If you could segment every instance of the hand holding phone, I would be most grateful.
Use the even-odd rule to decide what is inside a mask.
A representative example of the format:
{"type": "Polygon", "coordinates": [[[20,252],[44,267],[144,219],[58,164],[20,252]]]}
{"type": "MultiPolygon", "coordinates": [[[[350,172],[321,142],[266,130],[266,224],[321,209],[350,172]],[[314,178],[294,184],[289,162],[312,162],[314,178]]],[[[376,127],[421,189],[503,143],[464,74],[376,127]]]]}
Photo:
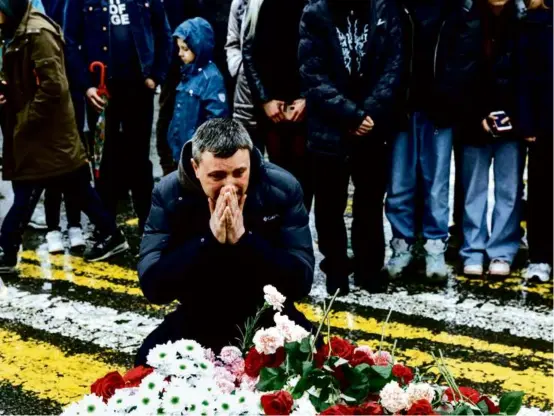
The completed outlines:
{"type": "Polygon", "coordinates": [[[486,126],[485,130],[493,135],[493,137],[499,137],[504,133],[512,130],[513,128],[510,119],[504,111],[496,111],[490,113],[486,120],[486,126]]]}

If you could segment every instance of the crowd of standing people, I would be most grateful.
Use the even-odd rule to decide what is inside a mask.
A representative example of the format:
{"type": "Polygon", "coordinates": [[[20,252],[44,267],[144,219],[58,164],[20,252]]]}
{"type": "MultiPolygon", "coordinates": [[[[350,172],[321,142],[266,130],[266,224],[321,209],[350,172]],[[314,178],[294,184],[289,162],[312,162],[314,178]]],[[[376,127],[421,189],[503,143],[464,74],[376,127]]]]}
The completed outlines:
{"type": "Polygon", "coordinates": [[[14,271],[23,231],[45,189],[49,252],[64,251],[59,223],[61,199],[65,201],[71,248],[85,245],[79,217],[82,210],[97,228],[83,256],[90,261],[104,259],[128,249],[126,239],[115,223],[118,200],[130,191],[142,234],[150,211],[154,182],[150,152],[156,90],[160,88],[160,111],[156,124],[157,148],[164,175],[173,174],[182,158],[182,148],[208,119],[232,117],[246,128],[255,146],[275,164],[291,172],[302,186],[305,209],[313,209],[328,293],[349,293],[348,277],[353,273],[355,284],[371,292],[380,290],[385,279],[399,278],[412,262],[417,241],[422,241],[428,280],[444,281],[451,272],[444,258],[451,233],[461,238],[460,255],[465,276],[508,276],[520,246],[524,167],[528,156],[527,222],[529,263],[522,276],[548,282],[553,265],[553,207],[552,0],[232,0],[226,30],[214,13],[214,6],[198,0],[37,0],[0,0],[0,25],[3,42],[2,127],[4,136],[3,179],[12,181],[15,199],[0,232],[0,272],[14,271]],[[105,117],[105,140],[99,173],[91,187],[89,163],[94,146],[85,130],[92,130],[105,117]],[[348,257],[348,236],[343,214],[347,208],[350,180],[354,186],[351,239],[354,258],[348,257]],[[455,226],[449,229],[450,171],[454,152],[456,169],[455,226]],[[392,229],[392,256],[386,264],[383,207],[392,229]],[[495,188],[491,228],[487,226],[489,175],[492,167],[495,188]],[[99,73],[90,70],[93,62],[104,64],[108,105],[99,73]]]}

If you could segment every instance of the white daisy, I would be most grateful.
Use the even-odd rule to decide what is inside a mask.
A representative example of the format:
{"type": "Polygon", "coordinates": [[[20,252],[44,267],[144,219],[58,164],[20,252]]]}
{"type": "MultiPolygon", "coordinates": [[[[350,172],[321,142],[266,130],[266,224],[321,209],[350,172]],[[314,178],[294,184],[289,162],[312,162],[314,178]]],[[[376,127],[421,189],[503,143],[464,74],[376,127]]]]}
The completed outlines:
{"type": "Polygon", "coordinates": [[[136,396],[135,405],[137,414],[157,414],[158,410],[161,406],[161,401],[158,392],[153,392],[145,390],[141,390],[136,396]]]}
{"type": "Polygon", "coordinates": [[[205,357],[205,351],[203,347],[197,342],[193,340],[183,339],[173,343],[172,347],[174,350],[181,358],[188,357],[192,358],[196,360],[203,360],[205,357]]]}
{"type": "Polygon", "coordinates": [[[78,403],[78,407],[74,409],[76,415],[104,415],[106,412],[107,406],[100,397],[92,394],[86,396],[78,403]]]}
{"type": "Polygon", "coordinates": [[[165,376],[155,371],[144,378],[141,383],[138,394],[146,394],[159,395],[163,389],[167,387],[168,383],[165,379],[165,376]]]}
{"type": "Polygon", "coordinates": [[[134,406],[135,399],[133,398],[134,392],[129,391],[132,389],[126,389],[124,388],[116,390],[114,394],[108,401],[107,405],[107,409],[108,413],[126,413],[130,408],[134,406]]]}
{"type": "Polygon", "coordinates": [[[166,414],[179,414],[185,411],[187,404],[186,398],[189,397],[189,398],[194,396],[194,389],[184,389],[178,384],[172,384],[166,389],[162,399],[162,406],[166,414]]]}
{"type": "Polygon", "coordinates": [[[163,372],[167,371],[167,369],[172,361],[176,360],[176,354],[171,342],[167,342],[169,343],[158,345],[151,350],[147,356],[147,363],[154,368],[159,370],[163,372]]]}

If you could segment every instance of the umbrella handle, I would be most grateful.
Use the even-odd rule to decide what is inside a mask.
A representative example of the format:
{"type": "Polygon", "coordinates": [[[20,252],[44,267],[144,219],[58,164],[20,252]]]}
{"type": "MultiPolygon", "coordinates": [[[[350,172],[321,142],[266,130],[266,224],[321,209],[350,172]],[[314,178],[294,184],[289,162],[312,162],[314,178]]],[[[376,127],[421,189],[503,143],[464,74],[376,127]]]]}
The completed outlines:
{"type": "Polygon", "coordinates": [[[107,87],[105,83],[106,65],[103,63],[99,61],[95,61],[90,64],[89,71],[93,73],[95,72],[96,68],[100,68],[100,83],[97,89],[98,89],[98,94],[102,96],[103,95],[109,97],[109,93],[107,87]]]}

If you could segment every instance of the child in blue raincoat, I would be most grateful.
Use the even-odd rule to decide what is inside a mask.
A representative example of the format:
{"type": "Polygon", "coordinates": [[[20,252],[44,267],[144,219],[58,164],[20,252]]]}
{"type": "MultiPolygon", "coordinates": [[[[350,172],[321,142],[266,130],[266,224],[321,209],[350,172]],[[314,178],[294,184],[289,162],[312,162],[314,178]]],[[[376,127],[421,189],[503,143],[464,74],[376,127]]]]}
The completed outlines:
{"type": "Polygon", "coordinates": [[[212,61],[214,45],[214,31],[208,22],[201,18],[193,18],[182,23],[176,30],[173,36],[176,41],[180,58],[183,62],[181,66],[181,81],[177,87],[174,114],[168,130],[168,142],[175,162],[180,161],[180,155],[183,145],[191,139],[197,128],[207,120],[213,118],[229,116],[229,110],[223,77],[217,67],[212,61]]]}

